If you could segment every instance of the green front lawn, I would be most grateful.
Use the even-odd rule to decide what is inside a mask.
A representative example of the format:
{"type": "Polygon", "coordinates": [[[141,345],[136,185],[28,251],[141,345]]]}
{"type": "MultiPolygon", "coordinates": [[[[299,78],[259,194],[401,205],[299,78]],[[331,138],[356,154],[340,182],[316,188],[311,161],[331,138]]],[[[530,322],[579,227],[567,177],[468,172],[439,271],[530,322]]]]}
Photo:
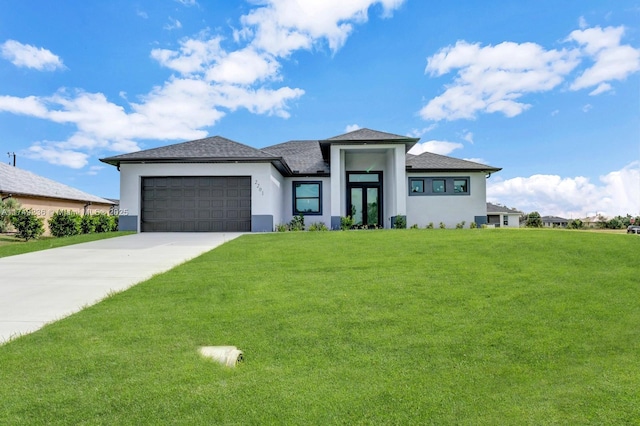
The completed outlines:
{"type": "Polygon", "coordinates": [[[133,233],[129,231],[122,231],[118,232],[96,233],[57,238],[53,237],[42,237],[38,239],[26,241],[15,237],[15,235],[5,234],[0,234],[0,258],[10,256],[65,246],[93,241],[121,236],[133,233]]]}
{"type": "Polygon", "coordinates": [[[634,236],[550,230],[399,230],[269,234],[244,236],[70,317],[0,347],[0,424],[439,424],[636,424],[640,416],[640,276],[636,255],[640,239],[634,236]],[[236,345],[245,352],[246,362],[230,370],[198,356],[197,348],[204,345],[236,345]]]}

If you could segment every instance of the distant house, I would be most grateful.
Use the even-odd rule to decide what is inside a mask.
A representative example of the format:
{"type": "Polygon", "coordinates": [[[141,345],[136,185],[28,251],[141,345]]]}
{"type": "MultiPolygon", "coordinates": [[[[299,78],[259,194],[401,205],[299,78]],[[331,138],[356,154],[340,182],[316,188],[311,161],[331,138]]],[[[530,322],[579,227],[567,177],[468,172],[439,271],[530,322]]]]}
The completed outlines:
{"type": "Polygon", "coordinates": [[[541,218],[544,227],[563,227],[563,228],[567,227],[569,220],[561,217],[553,216],[544,216],[541,218]]]}
{"type": "Polygon", "coordinates": [[[500,205],[491,203],[486,203],[487,213],[487,224],[497,227],[518,228],[520,224],[520,217],[522,213],[520,211],[500,205]]]}
{"type": "Polygon", "coordinates": [[[142,232],[190,231],[223,232],[270,232],[279,224],[287,223],[295,216],[304,215],[306,224],[320,222],[333,229],[339,229],[343,217],[350,216],[356,226],[391,228],[397,222],[424,227],[431,223],[443,223],[450,228],[461,222],[486,224],[486,177],[501,168],[426,152],[416,156],[408,153],[419,139],[367,129],[361,129],[324,140],[296,140],[258,149],[218,136],[100,159],[120,170],[120,229],[142,232]]]}
{"type": "Polygon", "coordinates": [[[19,202],[23,208],[32,209],[44,222],[46,234],[48,231],[48,220],[57,210],[70,210],[80,214],[102,212],[108,213],[115,203],[107,199],[92,195],[66,185],[18,168],[0,162],[0,195],[3,200],[12,198],[19,202]]]}
{"type": "Polygon", "coordinates": [[[583,227],[588,228],[597,228],[604,227],[604,225],[608,220],[608,218],[602,215],[597,215],[593,216],[590,216],[580,219],[582,221],[583,227]]]}

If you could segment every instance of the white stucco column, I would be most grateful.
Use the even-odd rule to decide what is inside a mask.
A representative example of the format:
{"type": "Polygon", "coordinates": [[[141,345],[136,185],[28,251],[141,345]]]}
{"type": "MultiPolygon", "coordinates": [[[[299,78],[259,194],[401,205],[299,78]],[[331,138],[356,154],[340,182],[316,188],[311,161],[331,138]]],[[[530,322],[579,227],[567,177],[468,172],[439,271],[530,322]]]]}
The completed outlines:
{"type": "Polygon", "coordinates": [[[342,193],[341,189],[344,172],[344,157],[342,149],[337,146],[331,146],[330,150],[331,172],[331,208],[332,226],[339,223],[339,219],[342,214],[341,209],[342,193]]]}
{"type": "Polygon", "coordinates": [[[407,212],[407,190],[406,167],[405,145],[400,145],[395,146],[394,157],[395,161],[394,165],[395,179],[396,207],[396,215],[406,216],[407,212]]]}

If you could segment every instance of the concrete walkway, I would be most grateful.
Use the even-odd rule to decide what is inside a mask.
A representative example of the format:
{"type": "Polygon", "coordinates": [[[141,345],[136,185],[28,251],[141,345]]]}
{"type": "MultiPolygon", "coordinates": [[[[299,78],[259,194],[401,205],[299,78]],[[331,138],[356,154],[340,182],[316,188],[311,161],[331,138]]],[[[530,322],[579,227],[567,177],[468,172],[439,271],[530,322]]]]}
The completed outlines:
{"type": "Polygon", "coordinates": [[[47,323],[60,319],[102,299],[111,292],[121,291],[154,275],[168,270],[241,235],[241,233],[142,233],[20,255],[0,258],[0,344],[12,338],[37,330],[47,323]]]}

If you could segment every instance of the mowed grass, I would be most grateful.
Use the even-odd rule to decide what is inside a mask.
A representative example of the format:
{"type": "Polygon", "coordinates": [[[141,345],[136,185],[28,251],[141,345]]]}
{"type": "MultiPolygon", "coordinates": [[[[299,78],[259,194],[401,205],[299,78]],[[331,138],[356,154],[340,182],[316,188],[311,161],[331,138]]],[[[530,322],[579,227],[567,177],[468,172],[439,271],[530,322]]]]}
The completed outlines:
{"type": "Polygon", "coordinates": [[[0,424],[438,424],[637,424],[640,417],[640,270],[637,259],[640,237],[567,231],[479,230],[403,230],[247,235],[43,329],[0,346],[0,424]],[[204,345],[236,345],[245,352],[246,361],[232,370],[198,356],[197,348],[204,345]]]}
{"type": "Polygon", "coordinates": [[[34,239],[27,241],[18,238],[14,235],[4,234],[0,235],[0,258],[10,256],[71,245],[88,242],[131,234],[133,232],[125,231],[118,232],[94,233],[57,238],[53,237],[42,237],[38,239],[34,239]]]}

